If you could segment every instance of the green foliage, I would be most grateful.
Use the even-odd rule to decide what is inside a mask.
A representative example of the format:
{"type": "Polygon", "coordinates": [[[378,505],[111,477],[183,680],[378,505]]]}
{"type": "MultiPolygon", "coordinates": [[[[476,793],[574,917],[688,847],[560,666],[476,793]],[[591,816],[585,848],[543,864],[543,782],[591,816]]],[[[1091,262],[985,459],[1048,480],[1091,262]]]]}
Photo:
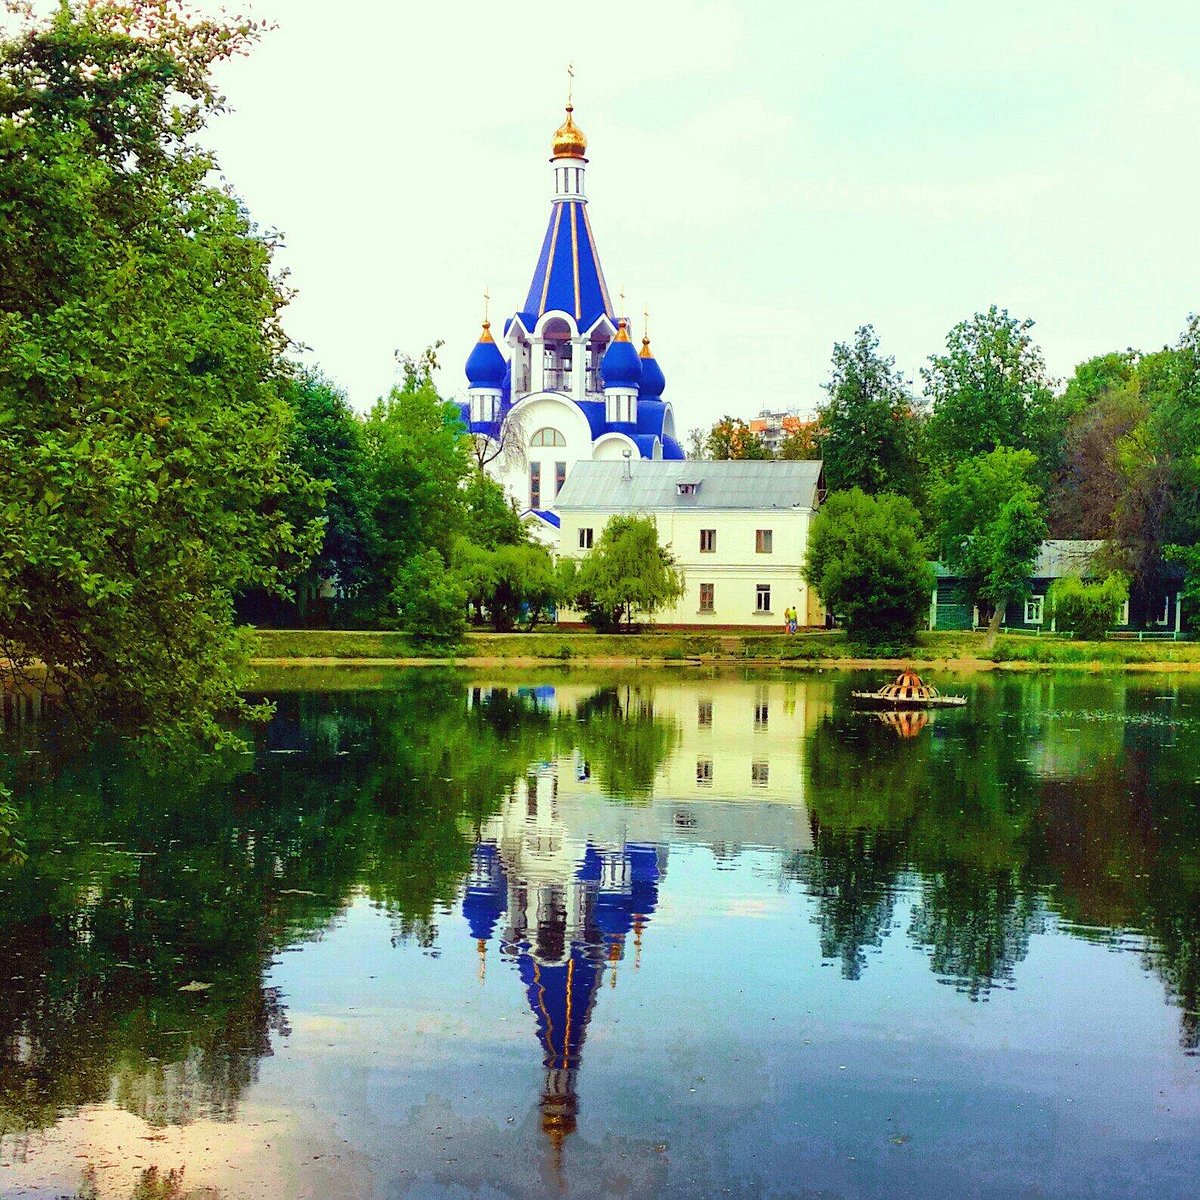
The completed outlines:
{"type": "Polygon", "coordinates": [[[905,498],[888,494],[873,497],[856,488],[832,495],[812,520],[802,576],[819,594],[824,604],[844,622],[850,640],[871,643],[910,640],[927,613],[934,581],[921,535],[920,518],[914,506],[905,498]]]}
{"type": "Polygon", "coordinates": [[[466,510],[466,526],[473,542],[490,550],[503,545],[521,545],[529,542],[529,531],[522,520],[515,502],[507,496],[502,485],[477,468],[472,470],[464,491],[466,510]]]}
{"type": "Polygon", "coordinates": [[[981,601],[993,607],[997,629],[1007,601],[1026,595],[1028,577],[1046,531],[1042,493],[1034,481],[1037,461],[1031,451],[1000,448],[959,463],[935,486],[933,499],[938,518],[938,542],[943,560],[962,578],[973,603],[981,601]]]}
{"type": "Polygon", "coordinates": [[[986,313],[979,313],[955,326],[948,335],[945,354],[930,356],[929,365],[921,371],[932,410],[927,430],[930,449],[937,463],[948,464],[1001,447],[1028,448],[1041,452],[1061,437],[1066,419],[1050,389],[1042,354],[1030,335],[1034,322],[1016,319],[993,304],[986,313]]]}
{"type": "Polygon", "coordinates": [[[321,580],[335,579],[342,594],[354,596],[368,584],[376,534],[364,450],[362,424],[343,393],[317,371],[299,371],[284,391],[295,412],[291,455],[303,474],[326,485],[324,530],[321,546],[307,571],[299,578],[299,594],[314,593],[321,580]]]}
{"type": "Polygon", "coordinates": [[[586,611],[588,623],[598,630],[605,632],[617,629],[622,622],[631,626],[636,616],[651,617],[660,609],[671,605],[683,595],[684,587],[682,575],[675,567],[673,556],[659,544],[657,527],[652,517],[631,515],[611,518],[593,547],[581,560],[575,587],[577,606],[586,611]]]}
{"type": "Polygon", "coordinates": [[[412,554],[397,569],[390,598],[400,629],[420,645],[445,646],[455,644],[465,631],[466,587],[447,567],[437,549],[431,547],[412,554]]]}
{"type": "MultiPolygon", "coordinates": [[[[440,398],[431,379],[436,359],[432,348],[418,361],[405,359],[405,381],[376,403],[364,422],[363,435],[375,547],[369,582],[358,604],[358,619],[378,625],[390,617],[389,595],[402,581],[407,591],[406,606],[425,590],[411,564],[419,557],[426,567],[430,562],[426,552],[433,551],[440,561],[442,581],[454,544],[466,524],[466,495],[462,486],[470,467],[470,443],[456,407],[440,398]]],[[[439,584],[429,598],[435,601],[418,623],[428,631],[425,618],[442,607],[446,589],[439,584]]],[[[462,629],[457,620],[441,640],[453,640],[462,629]]]]}
{"type": "Polygon", "coordinates": [[[490,549],[462,537],[456,544],[452,561],[455,574],[462,585],[468,602],[491,621],[493,627],[497,632],[512,630],[523,614],[531,628],[552,613],[559,600],[558,576],[552,557],[543,546],[531,544],[506,544],[490,549]]]}
{"type": "Polygon", "coordinates": [[[1072,633],[1074,637],[1089,640],[1101,640],[1109,629],[1118,624],[1122,606],[1129,599],[1129,582],[1127,576],[1115,571],[1102,581],[1086,581],[1077,576],[1067,576],[1053,581],[1046,598],[1044,621],[1053,620],[1058,631],[1072,633]]]}
{"type": "Polygon", "coordinates": [[[902,375],[896,370],[894,358],[879,355],[879,340],[871,325],[859,327],[852,344],[838,343],[834,345],[831,378],[825,386],[829,399],[819,411],[818,456],[823,458],[827,484],[832,492],[858,487],[870,496],[884,491],[910,495],[914,485],[913,453],[915,423],[912,398],[902,375]]]}
{"type": "Polygon", "coordinates": [[[772,455],[761,438],[744,420],[726,415],[713,425],[704,440],[704,457],[711,460],[757,460],[770,459],[772,455]]]}
{"type": "Polygon", "coordinates": [[[279,590],[304,566],[319,542],[319,492],[289,455],[293,417],[280,364],[286,342],[277,318],[285,296],[270,272],[274,240],[255,229],[234,196],[210,180],[215,163],[194,139],[219,103],[209,76],[213,66],[248,49],[256,27],[191,19],[176,3],[88,3],[66,0],[44,24],[26,15],[0,43],[0,481],[0,654],[23,668],[38,659],[78,709],[114,715],[132,729],[220,738],[219,717],[239,711],[245,647],[234,627],[231,593],[249,587],[279,590]]]}
{"type": "Polygon", "coordinates": [[[4,785],[0,783],[0,867],[18,865],[25,861],[24,843],[18,832],[19,814],[11,803],[11,793],[4,785]]]}

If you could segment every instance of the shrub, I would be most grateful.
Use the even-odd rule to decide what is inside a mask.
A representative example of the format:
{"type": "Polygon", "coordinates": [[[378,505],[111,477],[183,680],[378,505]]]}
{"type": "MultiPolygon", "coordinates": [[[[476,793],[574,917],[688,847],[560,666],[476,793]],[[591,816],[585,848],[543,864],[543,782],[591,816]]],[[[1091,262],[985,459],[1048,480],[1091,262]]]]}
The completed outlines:
{"type": "Polygon", "coordinates": [[[1067,576],[1055,581],[1050,587],[1046,602],[1047,618],[1053,620],[1059,632],[1071,632],[1079,639],[1098,640],[1103,638],[1107,630],[1117,623],[1119,611],[1129,596],[1129,580],[1120,572],[1109,575],[1104,581],[1085,581],[1077,576],[1067,576]]]}
{"type": "Polygon", "coordinates": [[[391,597],[400,628],[415,641],[424,645],[445,646],[457,643],[465,630],[466,589],[459,579],[449,571],[437,550],[430,548],[412,556],[397,571],[391,597]]]}

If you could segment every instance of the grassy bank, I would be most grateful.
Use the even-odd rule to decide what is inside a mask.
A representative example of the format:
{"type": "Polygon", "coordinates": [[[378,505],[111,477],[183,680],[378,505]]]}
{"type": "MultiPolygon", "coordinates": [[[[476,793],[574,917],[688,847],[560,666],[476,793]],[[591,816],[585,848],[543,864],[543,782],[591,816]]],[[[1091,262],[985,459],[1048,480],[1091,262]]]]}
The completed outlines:
{"type": "Polygon", "coordinates": [[[578,630],[520,634],[469,634],[460,647],[437,656],[414,646],[397,632],[306,630],[261,630],[257,663],[318,662],[396,663],[432,661],[517,661],[623,663],[632,661],[691,662],[829,663],[872,661],[950,662],[981,665],[1082,666],[1145,668],[1153,666],[1200,669],[1200,643],[1161,641],[1074,642],[1052,637],[1001,635],[991,651],[986,651],[984,634],[936,631],[919,634],[915,647],[866,648],[848,643],[842,633],[781,634],[712,634],[683,632],[601,635],[578,630]]]}

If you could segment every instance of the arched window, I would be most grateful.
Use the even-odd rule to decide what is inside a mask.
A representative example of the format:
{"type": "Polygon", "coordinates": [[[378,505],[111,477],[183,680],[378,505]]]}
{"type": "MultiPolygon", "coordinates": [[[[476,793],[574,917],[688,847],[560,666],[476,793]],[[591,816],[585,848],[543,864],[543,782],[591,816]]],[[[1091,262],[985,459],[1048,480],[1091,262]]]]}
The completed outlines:
{"type": "Polygon", "coordinates": [[[563,447],[567,444],[564,435],[552,428],[544,428],[537,431],[533,436],[530,443],[531,447],[563,447]]]}

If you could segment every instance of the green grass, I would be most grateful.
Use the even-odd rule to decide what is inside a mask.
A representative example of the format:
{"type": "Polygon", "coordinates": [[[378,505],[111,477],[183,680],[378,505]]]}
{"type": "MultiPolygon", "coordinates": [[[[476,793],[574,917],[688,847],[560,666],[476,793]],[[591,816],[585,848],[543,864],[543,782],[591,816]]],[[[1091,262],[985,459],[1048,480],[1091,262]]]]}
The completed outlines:
{"type": "Polygon", "coordinates": [[[524,659],[567,663],[605,660],[696,661],[749,661],[786,663],[831,662],[858,658],[919,661],[960,660],[1002,664],[1132,666],[1143,664],[1200,664],[1200,643],[1161,641],[1075,642],[1057,638],[1002,634],[990,653],[984,649],[985,636],[981,633],[936,631],[918,634],[915,646],[867,646],[850,644],[842,633],[762,634],[670,632],[601,635],[579,630],[505,634],[469,634],[461,646],[441,652],[418,648],[398,632],[307,630],[260,630],[259,661],[307,659],[391,661],[401,659],[459,658],[524,659]]]}

